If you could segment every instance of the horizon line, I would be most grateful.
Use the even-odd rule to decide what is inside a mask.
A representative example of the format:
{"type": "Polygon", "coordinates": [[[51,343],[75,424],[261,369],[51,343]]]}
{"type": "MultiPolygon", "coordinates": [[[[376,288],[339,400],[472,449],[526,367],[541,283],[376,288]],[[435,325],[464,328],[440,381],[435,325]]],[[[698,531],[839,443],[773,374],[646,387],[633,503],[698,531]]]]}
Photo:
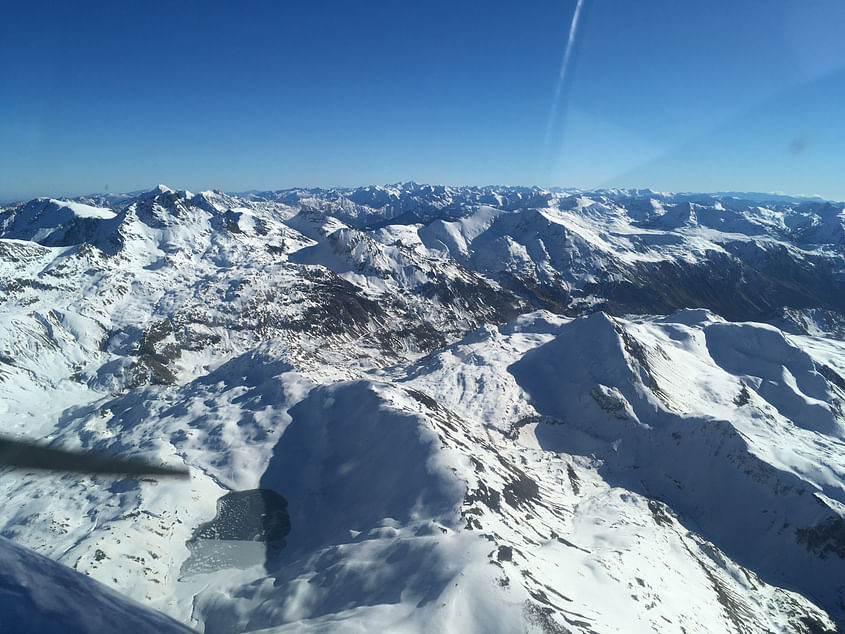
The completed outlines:
{"type": "Polygon", "coordinates": [[[651,193],[662,197],[691,196],[769,196],[773,199],[780,198],[845,204],[845,200],[830,198],[817,194],[793,194],[782,191],[728,190],[663,190],[650,187],[605,187],[583,188],[579,187],[508,184],[468,184],[424,183],[411,180],[388,183],[372,183],[356,185],[334,185],[330,186],[300,185],[277,188],[252,188],[241,190],[174,188],[160,183],[153,187],[136,189],[125,191],[96,191],[75,196],[61,195],[46,195],[29,198],[7,199],[0,201],[0,206],[7,207],[43,199],[53,199],[72,202],[81,199],[96,197],[135,197],[163,188],[172,192],[197,194],[207,192],[211,192],[234,196],[242,196],[257,194],[302,191],[350,192],[361,189],[372,188],[394,188],[412,185],[418,187],[443,187],[457,189],[525,189],[551,193],[591,194],[624,193],[651,193]]]}

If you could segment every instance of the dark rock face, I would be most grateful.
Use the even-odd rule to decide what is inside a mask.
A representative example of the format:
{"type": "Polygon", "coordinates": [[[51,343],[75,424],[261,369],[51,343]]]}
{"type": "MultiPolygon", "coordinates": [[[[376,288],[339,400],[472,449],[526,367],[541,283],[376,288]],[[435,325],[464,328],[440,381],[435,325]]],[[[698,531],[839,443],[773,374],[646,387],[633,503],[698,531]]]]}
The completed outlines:
{"type": "Polygon", "coordinates": [[[137,353],[139,358],[133,369],[133,386],[139,386],[147,383],[158,384],[173,384],[176,380],[176,376],[169,366],[171,362],[179,358],[181,351],[178,345],[167,341],[173,333],[172,325],[170,319],[163,319],[152,324],[142,332],[137,353]]]}
{"type": "MultiPolygon", "coordinates": [[[[751,246],[726,243],[725,247],[730,253],[709,252],[696,263],[664,261],[623,268],[607,280],[584,284],[573,294],[575,298],[586,297],[601,298],[598,307],[611,314],[667,314],[683,308],[705,308],[734,321],[769,321],[783,307],[818,308],[840,312],[845,310],[842,276],[838,268],[842,264],[825,258],[798,258],[784,248],[751,246]]],[[[570,311],[578,315],[577,300],[570,311]]]]}
{"type": "Polygon", "coordinates": [[[837,516],[828,518],[812,528],[798,529],[796,533],[798,542],[805,545],[808,551],[818,554],[821,558],[825,558],[831,554],[837,556],[841,559],[845,559],[845,520],[837,516]]]}

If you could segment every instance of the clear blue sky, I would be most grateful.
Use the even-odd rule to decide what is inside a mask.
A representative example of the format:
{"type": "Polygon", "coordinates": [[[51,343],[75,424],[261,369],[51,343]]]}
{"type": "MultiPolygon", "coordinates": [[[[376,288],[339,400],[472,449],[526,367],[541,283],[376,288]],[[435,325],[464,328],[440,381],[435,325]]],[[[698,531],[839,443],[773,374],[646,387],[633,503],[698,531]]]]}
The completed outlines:
{"type": "Polygon", "coordinates": [[[845,200],[845,3],[840,0],[643,0],[584,0],[567,75],[547,132],[576,0],[552,2],[232,2],[200,1],[29,2],[0,0],[0,200],[149,188],[160,182],[177,188],[238,190],[306,185],[358,185],[410,180],[451,184],[530,184],[582,187],[631,186],[680,191],[747,190],[810,194],[845,200]]]}

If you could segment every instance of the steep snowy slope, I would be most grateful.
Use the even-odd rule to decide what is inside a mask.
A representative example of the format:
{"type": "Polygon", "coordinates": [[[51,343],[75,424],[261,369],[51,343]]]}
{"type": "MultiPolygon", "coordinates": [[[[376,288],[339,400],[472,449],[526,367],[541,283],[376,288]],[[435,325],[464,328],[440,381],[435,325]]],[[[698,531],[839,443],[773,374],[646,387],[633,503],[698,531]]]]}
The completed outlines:
{"type": "Polygon", "coordinates": [[[0,538],[0,627],[3,631],[48,634],[59,631],[77,634],[90,634],[109,631],[128,631],[153,634],[186,634],[193,630],[159,613],[144,607],[92,580],[31,551],[0,538]]]}
{"type": "MultiPolygon", "coordinates": [[[[704,631],[790,629],[776,614],[795,598],[766,588],[766,583],[801,589],[830,607],[843,605],[841,544],[843,499],[843,433],[838,374],[824,362],[842,356],[842,346],[831,342],[815,350],[815,360],[787,341],[766,360],[751,359],[741,370],[725,363],[728,349],[738,356],[753,338],[778,334],[763,325],[730,326],[705,313],[686,312],[667,319],[630,322],[597,314],[563,324],[543,317],[508,325],[452,348],[411,371],[410,383],[428,394],[450,394],[442,404],[462,416],[482,422],[535,456],[531,476],[555,483],[534,493],[543,504],[568,489],[573,499],[551,519],[541,518],[539,530],[563,536],[569,547],[589,550],[590,568],[597,565],[610,573],[593,596],[554,605],[565,613],[580,603],[582,616],[594,615],[599,630],[640,631],[633,623],[663,631],[705,625],[704,631]],[[625,593],[634,578],[638,586],[651,588],[651,608],[636,617],[602,610],[608,592],[625,593]],[[831,424],[823,430],[804,430],[785,417],[781,403],[789,401],[819,408],[819,417],[831,424]],[[643,532],[669,528],[692,541],[661,553],[662,537],[643,538],[643,532]],[[764,381],[771,367],[799,378],[795,381],[764,381]],[[827,401],[814,401],[797,384],[827,392],[827,401]],[[701,610],[714,601],[710,617],[688,612],[691,599],[701,610]],[[595,541],[594,530],[608,523],[612,534],[595,541]],[[703,567],[703,577],[683,572],[689,563],[703,567]],[[707,348],[713,332],[721,339],[712,357],[707,348]],[[672,598],[672,576],[687,599],[672,598]],[[627,526],[638,539],[624,541],[627,526]],[[631,505],[612,502],[614,492],[631,505]],[[715,563],[721,568],[715,573],[706,566],[715,563]],[[623,618],[614,625],[608,618],[623,618]]],[[[528,534],[506,546],[519,549],[533,575],[549,565],[535,564],[537,529],[528,530],[528,516],[512,522],[528,534]]],[[[501,514],[490,512],[508,498],[488,483],[481,489],[478,518],[484,529],[501,514]]],[[[546,583],[572,600],[584,593],[584,581],[555,577],[546,583]]]]}
{"type": "Polygon", "coordinates": [[[409,184],[348,190],[296,190],[238,195],[157,188],[147,193],[66,201],[39,199],[0,210],[0,409],[4,435],[191,468],[191,479],[178,481],[0,471],[1,535],[19,544],[11,584],[29,567],[53,575],[27,547],[202,631],[707,632],[821,632],[845,627],[845,266],[842,248],[843,206],[817,201],[655,193],[647,191],[555,192],[524,188],[455,188],[409,184]]]}

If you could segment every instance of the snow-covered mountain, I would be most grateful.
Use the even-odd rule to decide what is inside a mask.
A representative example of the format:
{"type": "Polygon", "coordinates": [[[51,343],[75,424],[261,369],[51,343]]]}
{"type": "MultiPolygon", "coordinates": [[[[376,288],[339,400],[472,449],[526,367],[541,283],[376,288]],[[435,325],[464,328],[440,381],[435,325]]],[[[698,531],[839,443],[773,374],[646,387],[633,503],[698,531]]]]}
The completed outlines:
{"type": "MultiPolygon", "coordinates": [[[[444,187],[408,183],[384,187],[233,194],[169,190],[64,200],[38,199],[0,209],[0,407],[4,434],[67,449],[101,452],[190,468],[190,480],[84,477],[4,470],[0,474],[4,508],[0,556],[10,570],[0,579],[0,619],[33,586],[32,623],[45,630],[83,599],[52,601],[58,577],[72,597],[91,596],[90,615],[121,613],[152,629],[177,626],[57,564],[63,564],[200,631],[701,632],[825,632],[845,628],[845,205],[821,201],[737,194],[675,195],[642,190],[584,192],[508,187],[444,187]]],[[[76,631],[103,631],[103,626],[75,615],[76,631]]]]}

